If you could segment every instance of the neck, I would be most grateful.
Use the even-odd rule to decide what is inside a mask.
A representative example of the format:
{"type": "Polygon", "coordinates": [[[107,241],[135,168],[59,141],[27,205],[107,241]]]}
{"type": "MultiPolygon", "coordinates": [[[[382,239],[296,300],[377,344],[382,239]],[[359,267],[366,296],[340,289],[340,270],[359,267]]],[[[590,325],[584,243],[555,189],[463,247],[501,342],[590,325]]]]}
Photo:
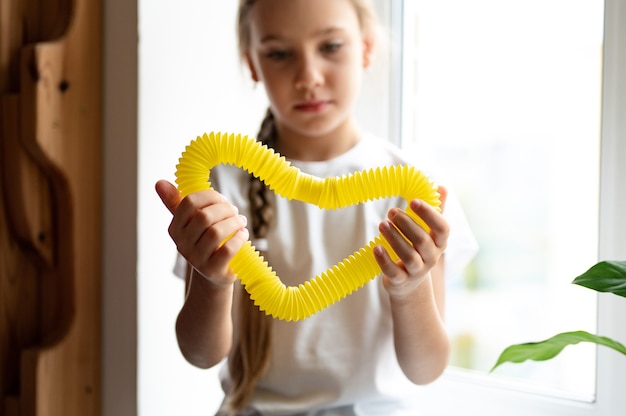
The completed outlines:
{"type": "Polygon", "coordinates": [[[354,122],[350,121],[327,133],[315,135],[308,134],[292,130],[285,126],[277,125],[278,137],[276,148],[279,153],[289,159],[304,161],[322,161],[331,159],[344,153],[357,144],[360,139],[360,134],[354,122]]]}

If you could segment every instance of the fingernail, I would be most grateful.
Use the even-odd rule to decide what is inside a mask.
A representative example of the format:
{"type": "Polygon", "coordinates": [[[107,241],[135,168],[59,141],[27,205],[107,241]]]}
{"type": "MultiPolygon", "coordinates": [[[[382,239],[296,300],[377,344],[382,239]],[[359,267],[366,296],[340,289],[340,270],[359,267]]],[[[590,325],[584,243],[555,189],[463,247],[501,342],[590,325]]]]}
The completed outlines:
{"type": "Polygon", "coordinates": [[[239,216],[244,227],[248,226],[247,225],[247,217],[243,215],[239,215],[239,216]]]}

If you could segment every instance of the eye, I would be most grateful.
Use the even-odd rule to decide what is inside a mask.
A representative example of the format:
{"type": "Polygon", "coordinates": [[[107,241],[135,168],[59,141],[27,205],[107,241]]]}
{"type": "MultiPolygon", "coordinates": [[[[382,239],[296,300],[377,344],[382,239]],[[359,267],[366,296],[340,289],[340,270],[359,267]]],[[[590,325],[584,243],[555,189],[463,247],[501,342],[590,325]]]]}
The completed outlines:
{"type": "Polygon", "coordinates": [[[327,53],[334,53],[340,50],[343,45],[343,43],[339,42],[327,42],[323,44],[321,48],[322,52],[327,53]]]}
{"type": "Polygon", "coordinates": [[[279,61],[286,59],[290,56],[290,52],[288,50],[274,49],[276,50],[271,50],[267,52],[265,56],[270,59],[272,60],[279,61]]]}

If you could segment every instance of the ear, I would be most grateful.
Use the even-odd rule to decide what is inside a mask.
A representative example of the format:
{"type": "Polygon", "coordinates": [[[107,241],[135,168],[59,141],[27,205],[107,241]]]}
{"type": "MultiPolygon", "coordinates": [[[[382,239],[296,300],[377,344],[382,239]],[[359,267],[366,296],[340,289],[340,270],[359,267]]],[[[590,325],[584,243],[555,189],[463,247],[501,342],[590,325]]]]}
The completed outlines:
{"type": "Polygon", "coordinates": [[[374,45],[374,41],[372,37],[371,36],[367,36],[363,38],[363,68],[368,68],[371,64],[372,59],[373,57],[374,45]]]}
{"type": "Polygon", "coordinates": [[[245,59],[247,64],[250,71],[251,77],[254,82],[259,82],[259,78],[256,69],[252,60],[248,52],[245,55],[245,59]]]}

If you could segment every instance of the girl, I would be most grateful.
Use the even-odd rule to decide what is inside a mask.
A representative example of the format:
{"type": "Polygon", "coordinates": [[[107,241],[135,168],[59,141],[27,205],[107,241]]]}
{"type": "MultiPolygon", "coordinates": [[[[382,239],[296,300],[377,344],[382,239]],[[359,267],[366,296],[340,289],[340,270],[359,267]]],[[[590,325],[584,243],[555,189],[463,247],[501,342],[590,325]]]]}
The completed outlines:
{"type": "MultiPolygon", "coordinates": [[[[187,294],[175,326],[181,352],[190,363],[206,369],[228,358],[220,373],[225,396],[219,415],[374,415],[415,414],[410,398],[415,384],[431,383],[447,366],[450,344],[443,322],[444,300],[444,255],[452,226],[465,231],[463,216],[449,200],[445,218],[436,209],[416,199],[409,206],[431,227],[428,234],[403,212],[405,202],[399,199],[382,200],[329,212],[303,203],[277,197],[258,180],[237,167],[221,165],[211,170],[211,183],[217,191],[198,192],[182,199],[172,184],[159,180],[155,189],[174,217],[168,231],[189,266],[187,294]],[[300,322],[274,320],[258,310],[228,267],[229,261],[249,237],[286,285],[297,285],[339,262],[381,232],[401,259],[395,263],[381,246],[373,251],[383,274],[343,300],[300,322]]],[[[263,83],[271,104],[257,138],[281,154],[302,171],[320,177],[330,177],[379,166],[411,163],[395,147],[366,133],[358,128],[353,112],[364,69],[371,65],[378,25],[370,4],[363,0],[239,0],[238,31],[241,55],[254,81],[263,83]]],[[[472,235],[460,233],[460,242],[471,248],[472,235]]],[[[459,251],[451,243],[446,256],[459,251]]],[[[443,202],[447,192],[440,187],[443,202]]]]}

